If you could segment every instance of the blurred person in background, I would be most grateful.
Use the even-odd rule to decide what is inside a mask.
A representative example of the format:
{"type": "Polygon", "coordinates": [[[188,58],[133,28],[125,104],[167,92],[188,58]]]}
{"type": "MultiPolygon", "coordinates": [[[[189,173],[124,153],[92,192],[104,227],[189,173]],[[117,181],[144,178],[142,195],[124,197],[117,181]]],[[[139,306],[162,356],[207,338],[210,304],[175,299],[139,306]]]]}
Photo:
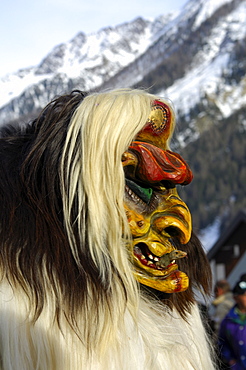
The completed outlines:
{"type": "Polygon", "coordinates": [[[219,334],[219,348],[223,362],[227,365],[229,369],[237,370],[241,370],[246,369],[246,280],[243,276],[244,280],[239,280],[233,289],[233,296],[236,304],[228,313],[222,322],[220,327],[219,334]]]}
{"type": "Polygon", "coordinates": [[[220,280],[215,284],[214,291],[215,297],[216,297],[213,301],[210,308],[209,309],[210,322],[211,326],[216,338],[218,334],[221,322],[229,311],[234,305],[235,304],[231,290],[230,283],[226,280],[220,280]]]}

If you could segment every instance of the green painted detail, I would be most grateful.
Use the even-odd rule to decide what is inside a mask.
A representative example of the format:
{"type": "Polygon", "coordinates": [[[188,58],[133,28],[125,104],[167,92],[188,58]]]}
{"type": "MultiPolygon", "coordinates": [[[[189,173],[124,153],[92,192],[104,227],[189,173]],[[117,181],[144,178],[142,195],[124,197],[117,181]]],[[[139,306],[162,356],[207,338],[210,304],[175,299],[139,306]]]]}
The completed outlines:
{"type": "Polygon", "coordinates": [[[152,196],[153,190],[152,188],[144,188],[140,187],[142,192],[143,192],[148,200],[148,201],[150,200],[152,196]]]}
{"type": "Polygon", "coordinates": [[[146,188],[142,187],[138,184],[131,180],[127,179],[126,178],[126,183],[132,191],[146,203],[150,203],[149,202],[151,199],[153,193],[153,189],[151,188],[146,188]]]}

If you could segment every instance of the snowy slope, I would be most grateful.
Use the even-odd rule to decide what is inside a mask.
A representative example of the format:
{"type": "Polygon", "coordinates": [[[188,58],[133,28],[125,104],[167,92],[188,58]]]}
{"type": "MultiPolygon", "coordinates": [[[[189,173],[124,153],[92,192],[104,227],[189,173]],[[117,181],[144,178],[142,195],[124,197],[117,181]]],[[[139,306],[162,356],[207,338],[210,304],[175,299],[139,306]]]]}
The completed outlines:
{"type": "Polygon", "coordinates": [[[220,231],[221,221],[219,217],[218,217],[210,224],[205,228],[201,230],[198,236],[203,246],[205,251],[208,252],[218,240],[220,235],[220,231]]]}
{"type": "MultiPolygon", "coordinates": [[[[240,138],[245,132],[245,110],[239,110],[246,105],[246,66],[245,54],[246,26],[246,0],[189,0],[178,14],[161,15],[153,20],[138,18],[131,22],[125,23],[113,28],[106,28],[89,35],[80,32],[68,42],[55,46],[47,56],[37,65],[0,78],[0,125],[15,120],[22,122],[27,120],[56,95],[78,88],[85,91],[122,87],[138,87],[151,88],[153,92],[171,100],[177,113],[177,130],[173,149],[188,148],[187,144],[197,139],[205,130],[221,120],[232,123],[236,127],[235,115],[240,114],[240,138]]],[[[218,217],[207,221],[210,225],[200,232],[200,237],[207,251],[219,236],[221,221],[218,217]]],[[[242,170],[239,178],[244,178],[242,170]]],[[[241,146],[238,150],[243,153],[241,146]]]]}
{"type": "MultiPolygon", "coordinates": [[[[236,43],[240,41],[244,42],[246,35],[246,0],[190,0],[177,16],[173,18],[163,28],[159,34],[159,39],[144,53],[115,76],[104,84],[102,88],[118,87],[122,86],[122,80],[128,86],[143,86],[147,88],[153,85],[154,92],[171,100],[179,116],[189,116],[189,112],[201,101],[208,99],[214,102],[222,117],[227,117],[235,111],[245,105],[246,99],[245,94],[246,82],[244,78],[236,85],[224,80],[223,74],[230,69],[231,56],[236,43]],[[177,77],[171,84],[165,77],[174,63],[179,69],[183,62],[183,75],[177,77]],[[158,80],[163,79],[163,88],[154,88],[158,80]],[[158,69],[159,76],[149,79],[150,73],[155,74],[158,69]],[[186,54],[192,55],[190,62],[186,54]]],[[[198,133],[192,132],[194,140],[198,133]]],[[[176,74],[172,69],[171,74],[176,74]]]]}
{"type": "MultiPolygon", "coordinates": [[[[131,22],[125,23],[113,28],[105,28],[93,34],[87,35],[81,32],[68,42],[58,45],[43,59],[39,65],[0,78],[0,120],[2,124],[39,109],[56,95],[77,88],[88,91],[97,88],[110,88],[128,86],[154,86],[155,82],[146,85],[142,83],[147,75],[155,71],[166,59],[170,66],[173,61],[172,56],[186,44],[187,51],[182,49],[182,53],[193,53],[192,58],[184,68],[183,74],[168,85],[158,88],[155,92],[171,100],[179,116],[188,116],[192,108],[201,101],[208,99],[214,103],[220,112],[222,117],[227,117],[246,103],[245,89],[246,82],[244,77],[236,85],[224,80],[222,76],[228,69],[232,52],[236,42],[246,37],[246,0],[189,0],[177,15],[161,15],[153,21],[138,18],[131,22]],[[205,33],[202,27],[207,21],[209,25],[205,33]],[[213,16],[217,20],[209,23],[213,16]]],[[[193,130],[192,134],[194,139],[200,134],[193,130]]]]}
{"type": "Polygon", "coordinates": [[[222,6],[226,4],[231,2],[231,0],[191,0],[185,5],[183,13],[186,14],[197,14],[195,21],[192,28],[193,31],[199,28],[200,25],[215,13],[215,11],[219,9],[222,6]]]}
{"type": "MultiPolygon", "coordinates": [[[[206,43],[197,54],[194,59],[190,69],[184,77],[176,81],[172,86],[165,90],[160,91],[160,94],[164,94],[170,98],[183,114],[188,114],[192,106],[198,103],[205,95],[210,97],[216,99],[217,105],[223,117],[227,117],[232,114],[233,110],[237,110],[241,107],[246,104],[246,96],[245,92],[246,86],[246,81],[244,78],[237,87],[229,84],[225,84],[221,77],[223,72],[228,68],[231,52],[236,42],[246,37],[246,1],[242,1],[235,10],[227,16],[222,18],[215,28],[211,30],[210,39],[206,40],[206,43]]],[[[204,16],[205,11],[203,10],[196,19],[194,25],[198,26],[204,16]]],[[[208,9],[205,7],[208,11],[213,1],[207,1],[208,9]]],[[[221,0],[217,3],[223,2],[221,0]]]]}
{"type": "Polygon", "coordinates": [[[37,109],[44,103],[45,105],[49,99],[57,93],[62,93],[71,86],[73,88],[75,84],[87,91],[100,85],[130,63],[134,61],[138,56],[145,52],[150,45],[155,42],[160,31],[170,18],[170,14],[168,17],[164,16],[160,16],[154,21],[146,20],[138,18],[131,22],[120,25],[113,28],[105,28],[93,34],[87,35],[81,32],[68,42],[58,45],[43,59],[39,65],[31,68],[20,70],[13,74],[6,75],[0,79],[0,106],[1,110],[0,115],[2,123],[7,122],[12,119],[16,119],[20,115],[24,113],[24,109],[16,100],[24,94],[25,98],[31,99],[33,87],[40,92],[32,106],[37,109]],[[55,85],[51,82],[55,79],[64,79],[61,90],[56,89],[48,94],[44,91],[48,86],[55,85]],[[42,90],[45,95],[42,99],[42,90]]]}

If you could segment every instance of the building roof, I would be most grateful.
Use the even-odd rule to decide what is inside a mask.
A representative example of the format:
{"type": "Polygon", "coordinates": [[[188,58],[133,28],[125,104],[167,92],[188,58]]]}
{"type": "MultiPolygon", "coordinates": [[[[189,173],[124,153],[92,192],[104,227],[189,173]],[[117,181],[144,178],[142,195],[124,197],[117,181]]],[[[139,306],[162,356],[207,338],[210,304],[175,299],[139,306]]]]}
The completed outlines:
{"type": "MultiPolygon", "coordinates": [[[[211,260],[216,254],[220,249],[220,248],[224,246],[229,238],[235,231],[241,223],[246,223],[246,209],[241,209],[232,221],[228,228],[223,232],[218,240],[209,251],[207,254],[208,259],[211,260]]],[[[246,232],[246,227],[245,229],[245,234],[246,232]]]]}

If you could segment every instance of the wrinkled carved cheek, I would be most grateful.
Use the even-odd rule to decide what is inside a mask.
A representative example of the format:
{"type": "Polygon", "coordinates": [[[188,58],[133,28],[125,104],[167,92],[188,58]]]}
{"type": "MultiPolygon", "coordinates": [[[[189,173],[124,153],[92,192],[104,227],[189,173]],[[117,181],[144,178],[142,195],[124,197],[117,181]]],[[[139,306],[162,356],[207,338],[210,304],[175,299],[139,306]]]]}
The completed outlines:
{"type": "Polygon", "coordinates": [[[127,204],[125,201],[124,205],[131,233],[133,237],[133,238],[138,237],[140,237],[148,233],[148,232],[150,228],[150,220],[146,219],[143,215],[139,214],[136,210],[131,209],[127,204]]]}
{"type": "Polygon", "coordinates": [[[126,199],[124,204],[130,229],[133,239],[130,251],[135,269],[134,274],[136,280],[140,283],[160,291],[170,293],[178,292],[186,290],[189,284],[189,280],[185,273],[179,271],[176,261],[179,258],[184,258],[185,254],[175,249],[170,240],[171,237],[176,236],[183,244],[189,241],[191,233],[191,218],[190,213],[186,205],[179,197],[175,189],[169,189],[166,194],[157,196],[158,203],[154,211],[150,213],[141,212],[141,207],[130,200],[130,198],[126,199]]]}
{"type": "Polygon", "coordinates": [[[161,238],[169,238],[174,236],[178,238],[182,244],[187,244],[191,236],[192,224],[191,215],[187,206],[179,197],[176,189],[170,189],[166,195],[158,196],[158,203],[155,209],[151,213],[147,214],[145,212],[141,212],[141,208],[126,199],[124,204],[128,220],[129,225],[133,238],[139,238],[151,232],[157,235],[161,238]]]}

